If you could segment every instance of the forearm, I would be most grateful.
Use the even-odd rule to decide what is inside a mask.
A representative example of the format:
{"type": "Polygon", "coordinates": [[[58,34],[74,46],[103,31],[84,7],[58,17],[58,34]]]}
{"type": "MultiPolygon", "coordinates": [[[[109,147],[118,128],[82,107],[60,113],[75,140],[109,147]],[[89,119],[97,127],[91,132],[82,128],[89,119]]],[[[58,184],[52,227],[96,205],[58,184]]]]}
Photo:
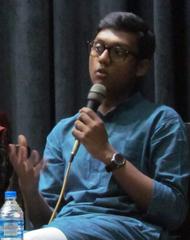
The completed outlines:
{"type": "Polygon", "coordinates": [[[128,161],[127,160],[125,166],[121,168],[114,171],[113,170],[113,175],[119,184],[122,188],[130,197],[136,203],[138,207],[145,211],[146,211],[149,205],[152,196],[153,190],[153,180],[138,170],[133,164],[128,161]]]}
{"type": "Polygon", "coordinates": [[[41,227],[43,224],[47,224],[49,220],[52,213],[52,211],[51,209],[40,193],[38,191],[32,192],[28,192],[24,191],[26,192],[22,192],[23,198],[24,200],[25,210],[28,216],[34,227],[35,228],[41,227]]]}
{"type": "MultiPolygon", "coordinates": [[[[145,211],[146,211],[149,205],[152,196],[153,190],[153,179],[152,179],[144,174],[133,165],[130,161],[126,159],[126,164],[122,167],[118,169],[113,171],[112,173],[114,177],[123,190],[125,191],[127,195],[129,195],[131,199],[135,202],[138,207],[145,211]]],[[[114,153],[117,152],[112,146],[108,144],[106,150],[102,152],[102,156],[101,154],[100,160],[103,161],[105,165],[109,164],[114,153]]]]}

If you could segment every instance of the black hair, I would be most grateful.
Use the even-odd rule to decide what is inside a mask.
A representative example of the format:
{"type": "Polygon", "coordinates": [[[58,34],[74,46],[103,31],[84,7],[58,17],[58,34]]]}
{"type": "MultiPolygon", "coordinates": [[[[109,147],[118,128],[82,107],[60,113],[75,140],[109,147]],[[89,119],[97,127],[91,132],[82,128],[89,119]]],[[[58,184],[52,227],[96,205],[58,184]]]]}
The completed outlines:
{"type": "Polygon", "coordinates": [[[143,19],[136,15],[136,14],[129,12],[111,12],[103,18],[100,22],[98,26],[97,33],[104,29],[108,29],[108,28],[120,31],[129,32],[131,32],[137,34],[139,38],[138,48],[139,54],[138,52],[138,56],[141,60],[146,58],[151,59],[154,53],[155,47],[155,37],[153,32],[148,26],[143,19]]]}

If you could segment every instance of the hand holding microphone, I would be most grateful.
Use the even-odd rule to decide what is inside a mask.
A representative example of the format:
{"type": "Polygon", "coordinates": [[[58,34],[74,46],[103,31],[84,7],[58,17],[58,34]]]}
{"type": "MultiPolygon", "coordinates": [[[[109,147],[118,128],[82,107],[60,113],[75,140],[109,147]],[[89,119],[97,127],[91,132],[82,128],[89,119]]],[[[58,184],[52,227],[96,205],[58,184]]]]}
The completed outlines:
{"type": "MultiPolygon", "coordinates": [[[[105,98],[106,96],[106,89],[104,85],[100,84],[96,83],[98,84],[94,84],[90,89],[87,99],[87,103],[86,107],[91,109],[95,112],[96,112],[98,108],[101,104],[105,98]]],[[[75,140],[71,153],[74,159],[74,157],[76,154],[80,145],[80,144],[79,140],[75,140]]],[[[75,124],[76,130],[76,132],[74,129],[73,134],[75,135],[77,130],[77,126],[75,124]]]]}

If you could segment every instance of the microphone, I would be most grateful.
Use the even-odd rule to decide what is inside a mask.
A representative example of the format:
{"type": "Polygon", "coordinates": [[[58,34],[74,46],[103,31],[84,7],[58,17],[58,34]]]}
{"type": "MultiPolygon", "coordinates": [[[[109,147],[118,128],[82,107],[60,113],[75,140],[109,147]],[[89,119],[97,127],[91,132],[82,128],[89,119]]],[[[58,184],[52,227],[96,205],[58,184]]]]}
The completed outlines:
{"type": "MultiPolygon", "coordinates": [[[[87,98],[87,103],[86,107],[90,108],[91,109],[96,112],[98,108],[105,98],[106,94],[106,87],[104,85],[97,83],[98,84],[94,84],[90,89],[87,98]]],[[[80,145],[80,142],[77,140],[75,140],[71,153],[71,157],[72,161],[77,152],[80,145]]]]}

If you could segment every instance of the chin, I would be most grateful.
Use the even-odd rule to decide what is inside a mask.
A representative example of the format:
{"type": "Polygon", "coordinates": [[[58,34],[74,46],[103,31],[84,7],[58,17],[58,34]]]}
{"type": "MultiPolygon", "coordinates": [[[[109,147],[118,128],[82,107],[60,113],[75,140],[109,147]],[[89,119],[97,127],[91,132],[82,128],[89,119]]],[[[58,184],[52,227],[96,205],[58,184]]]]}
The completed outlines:
{"type": "Polygon", "coordinates": [[[92,80],[93,85],[94,84],[98,83],[103,85],[106,86],[104,81],[100,79],[94,79],[96,80],[92,80]]]}

